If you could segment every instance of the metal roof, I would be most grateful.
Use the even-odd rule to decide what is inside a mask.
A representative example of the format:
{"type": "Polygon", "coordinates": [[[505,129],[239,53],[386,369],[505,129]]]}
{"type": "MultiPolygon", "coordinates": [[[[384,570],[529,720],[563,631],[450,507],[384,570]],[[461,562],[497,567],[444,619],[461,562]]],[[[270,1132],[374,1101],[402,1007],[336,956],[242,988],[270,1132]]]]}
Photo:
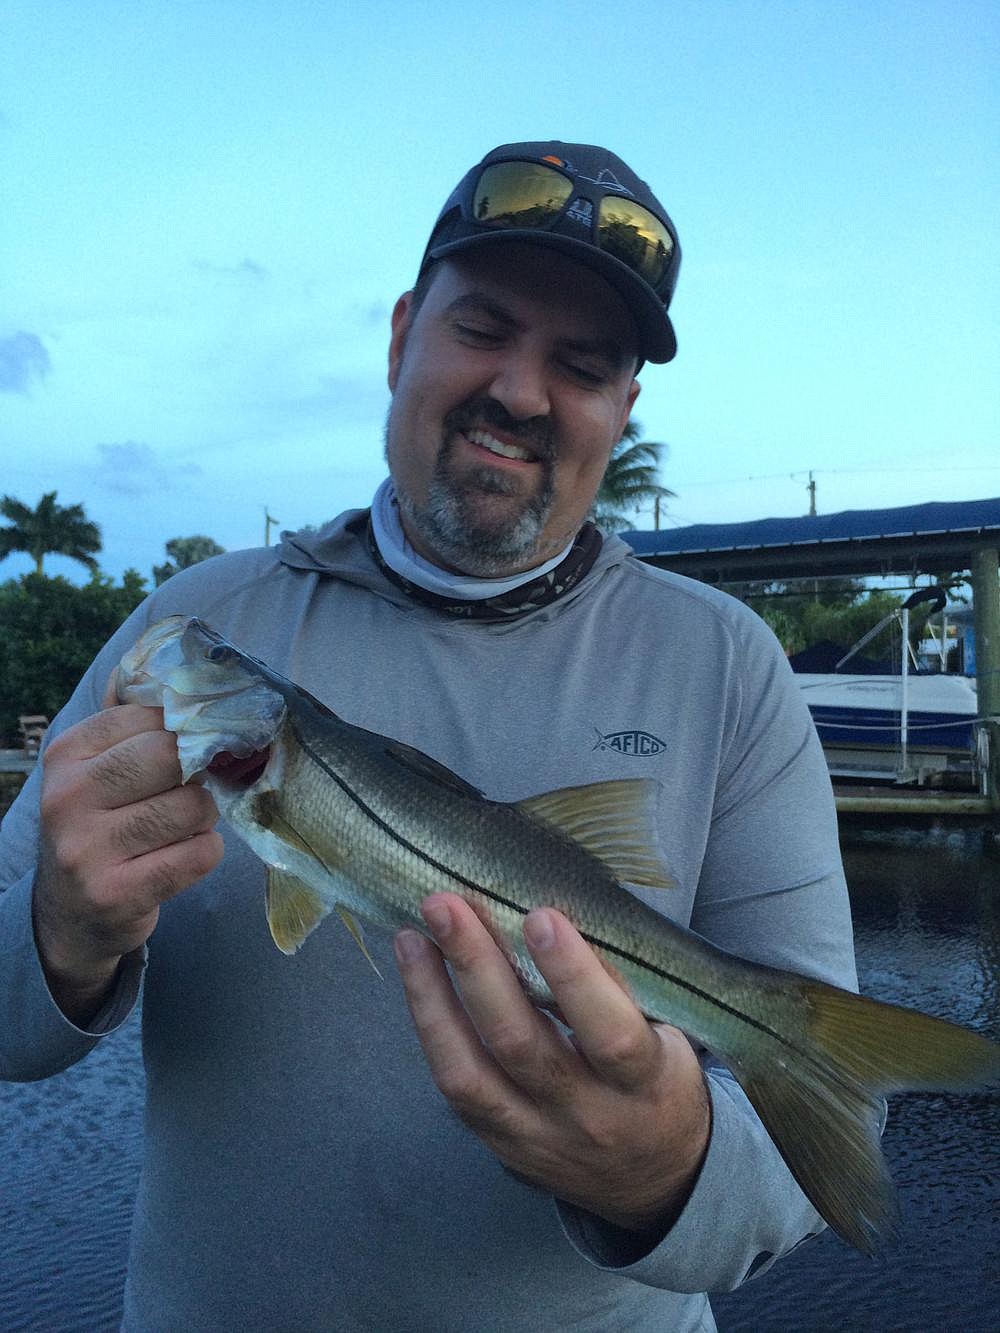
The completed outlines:
{"type": "Polygon", "coordinates": [[[852,510],[835,514],[785,518],[768,518],[738,523],[693,525],[681,528],[620,533],[642,560],[714,581],[803,577],[818,573],[837,574],[885,573],[967,568],[973,551],[1000,544],[1000,498],[956,502],[934,502],[888,509],[852,510]]]}

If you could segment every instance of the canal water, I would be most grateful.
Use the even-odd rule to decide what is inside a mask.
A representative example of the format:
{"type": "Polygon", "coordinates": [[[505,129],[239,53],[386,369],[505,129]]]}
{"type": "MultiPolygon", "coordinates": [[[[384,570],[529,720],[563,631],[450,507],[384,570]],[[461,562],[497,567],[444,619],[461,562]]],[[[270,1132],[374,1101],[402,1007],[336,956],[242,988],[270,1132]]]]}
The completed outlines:
{"type": "MultiPolygon", "coordinates": [[[[915,1333],[1000,1330],[1000,1093],[973,1095],[912,1094],[893,1099],[884,1145],[900,1194],[903,1225],[899,1241],[875,1261],[856,1254],[828,1234],[795,1252],[769,1273],[736,1293],[712,1300],[722,1333],[804,1333],[821,1330],[915,1333]]],[[[40,1085],[0,1085],[0,1330],[4,1333],[95,1333],[116,1328],[131,1206],[141,1148],[142,1074],[135,1019],[79,1066],[40,1085]]],[[[845,827],[843,841],[854,911],[862,989],[879,998],[923,1008],[1000,1040],[1000,845],[974,832],[879,830],[845,827]]]]}

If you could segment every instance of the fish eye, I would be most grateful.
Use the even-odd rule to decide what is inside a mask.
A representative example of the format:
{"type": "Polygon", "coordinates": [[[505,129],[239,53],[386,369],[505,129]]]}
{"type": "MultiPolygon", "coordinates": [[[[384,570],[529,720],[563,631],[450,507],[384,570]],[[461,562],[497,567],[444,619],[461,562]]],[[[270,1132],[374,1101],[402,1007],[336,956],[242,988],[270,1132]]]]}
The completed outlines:
{"type": "Polygon", "coordinates": [[[227,661],[231,655],[231,650],[226,646],[220,644],[214,646],[208,650],[206,655],[208,660],[214,663],[219,663],[227,661]]]}

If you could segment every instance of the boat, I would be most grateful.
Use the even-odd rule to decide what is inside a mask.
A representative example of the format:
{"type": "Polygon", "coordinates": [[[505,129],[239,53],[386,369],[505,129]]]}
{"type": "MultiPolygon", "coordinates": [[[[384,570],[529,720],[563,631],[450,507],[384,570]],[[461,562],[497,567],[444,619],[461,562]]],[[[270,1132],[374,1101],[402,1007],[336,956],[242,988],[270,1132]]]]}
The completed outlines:
{"type": "Polygon", "coordinates": [[[918,590],[847,651],[833,644],[818,644],[789,659],[813,718],[833,777],[919,784],[980,786],[985,764],[986,731],[978,725],[978,701],[975,677],[947,671],[947,639],[944,631],[924,659],[936,660],[936,670],[921,664],[908,636],[910,612],[917,606],[932,600],[930,615],[945,609],[945,593],[937,587],[918,590]],[[899,628],[898,651],[890,661],[876,661],[863,656],[863,649],[893,626],[899,628]]]}

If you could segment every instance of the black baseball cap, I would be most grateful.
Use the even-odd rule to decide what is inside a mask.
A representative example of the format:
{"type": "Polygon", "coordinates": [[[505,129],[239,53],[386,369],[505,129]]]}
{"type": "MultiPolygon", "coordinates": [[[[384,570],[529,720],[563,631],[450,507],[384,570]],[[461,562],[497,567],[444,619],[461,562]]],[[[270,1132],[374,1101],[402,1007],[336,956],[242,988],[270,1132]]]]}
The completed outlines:
{"type": "Polygon", "coordinates": [[[440,212],[420,265],[421,276],[434,260],[504,240],[518,240],[557,249],[599,273],[622,297],[639,329],[642,358],[655,363],[669,362],[676,354],[676,338],[668,313],[679,270],[681,250],[674,224],[647,185],[618,156],[599,146],[550,141],[507,144],[494,149],[463,177],[440,212]]]}

